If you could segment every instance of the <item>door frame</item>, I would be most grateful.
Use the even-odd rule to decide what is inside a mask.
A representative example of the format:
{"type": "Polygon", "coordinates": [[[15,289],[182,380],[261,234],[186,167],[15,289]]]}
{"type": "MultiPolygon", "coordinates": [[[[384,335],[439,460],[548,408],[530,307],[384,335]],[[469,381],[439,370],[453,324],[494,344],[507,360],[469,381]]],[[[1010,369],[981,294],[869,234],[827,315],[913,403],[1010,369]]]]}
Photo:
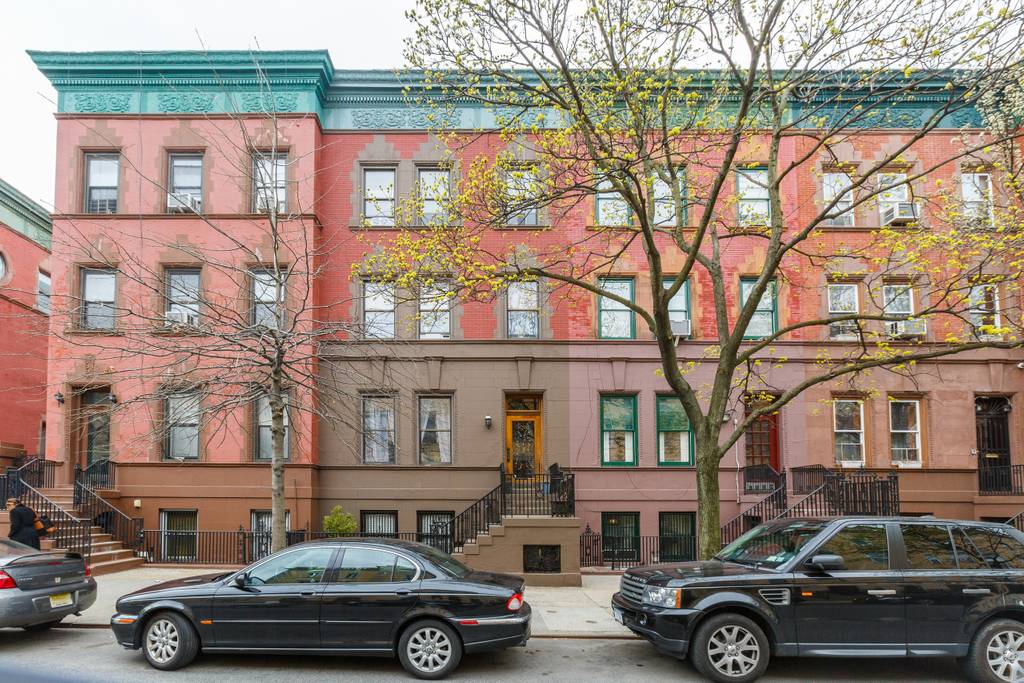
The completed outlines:
{"type": "Polygon", "coordinates": [[[504,461],[506,474],[513,476],[512,455],[513,422],[532,422],[534,426],[534,474],[539,474],[543,472],[544,455],[543,440],[543,400],[540,394],[523,394],[507,393],[504,398],[505,420],[505,448],[504,461]],[[509,402],[517,398],[528,398],[537,402],[535,410],[522,410],[509,408],[509,402]]]}
{"type": "Polygon", "coordinates": [[[1011,470],[1012,460],[1012,451],[1010,423],[1010,410],[1012,406],[1009,396],[1001,395],[976,395],[974,399],[975,415],[977,464],[979,472],[979,482],[983,479],[990,490],[1011,492],[1012,488],[1011,470]],[[1002,437],[1005,441],[1005,451],[985,448],[982,442],[982,420],[986,419],[994,422],[997,417],[1002,422],[999,427],[1003,433],[1002,437]],[[993,403],[999,400],[1003,401],[1002,408],[979,411],[979,401],[986,401],[993,403]],[[987,452],[993,453],[990,458],[987,452]]]}
{"type": "MultiPolygon", "coordinates": [[[[780,421],[781,409],[773,413],[761,416],[758,420],[771,421],[771,430],[769,434],[769,453],[768,464],[777,472],[781,472],[781,462],[782,458],[780,432],[780,421]]],[[[751,444],[749,429],[745,439],[744,465],[750,466],[748,450],[751,444]]],[[[755,402],[752,402],[748,396],[744,401],[744,415],[749,415],[752,409],[756,408],[755,402]]]]}
{"type": "Polygon", "coordinates": [[[109,419],[113,411],[112,404],[85,403],[83,399],[85,395],[91,392],[106,392],[111,395],[110,387],[99,385],[95,386],[81,386],[72,388],[73,396],[72,405],[71,442],[73,457],[70,458],[72,471],[76,463],[84,469],[91,465],[88,461],[88,432],[90,419],[93,414],[104,412],[108,414],[107,437],[108,444],[107,459],[111,459],[112,435],[113,420],[109,419]]]}

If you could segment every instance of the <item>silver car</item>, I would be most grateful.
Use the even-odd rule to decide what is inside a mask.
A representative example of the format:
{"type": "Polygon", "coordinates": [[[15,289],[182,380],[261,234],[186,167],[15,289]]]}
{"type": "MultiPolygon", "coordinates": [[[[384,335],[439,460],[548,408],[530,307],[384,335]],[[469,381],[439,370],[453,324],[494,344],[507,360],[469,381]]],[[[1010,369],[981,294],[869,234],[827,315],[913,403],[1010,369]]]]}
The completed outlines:
{"type": "Polygon", "coordinates": [[[69,614],[78,614],[92,605],[96,598],[96,584],[83,557],[79,553],[65,552],[41,552],[23,544],[0,538],[0,627],[21,627],[27,630],[44,630],[57,624],[69,614]]]}

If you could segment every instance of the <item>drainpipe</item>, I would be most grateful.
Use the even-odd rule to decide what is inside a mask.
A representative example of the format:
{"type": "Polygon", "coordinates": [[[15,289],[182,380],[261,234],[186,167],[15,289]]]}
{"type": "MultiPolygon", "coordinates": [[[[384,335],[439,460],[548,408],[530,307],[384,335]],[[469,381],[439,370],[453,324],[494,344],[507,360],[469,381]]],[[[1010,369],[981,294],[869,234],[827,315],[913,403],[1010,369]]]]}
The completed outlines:
{"type": "MultiPolygon", "coordinates": [[[[740,468],[740,460],[738,450],[738,439],[734,444],[734,457],[736,466],[735,477],[736,500],[738,507],[741,507],[741,496],[739,472],[740,468]]],[[[732,422],[734,426],[734,432],[738,425],[738,417],[733,417],[732,422]]]]}

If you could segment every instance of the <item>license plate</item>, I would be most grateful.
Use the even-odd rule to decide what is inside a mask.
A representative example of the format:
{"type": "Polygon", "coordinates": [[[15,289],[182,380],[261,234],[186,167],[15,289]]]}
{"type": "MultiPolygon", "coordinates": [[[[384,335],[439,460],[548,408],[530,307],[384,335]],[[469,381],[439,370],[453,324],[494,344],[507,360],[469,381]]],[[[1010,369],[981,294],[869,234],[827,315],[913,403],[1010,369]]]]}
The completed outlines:
{"type": "Polygon", "coordinates": [[[619,610],[613,608],[612,613],[613,611],[613,617],[619,624],[624,624],[623,613],[619,610]]]}
{"type": "Polygon", "coordinates": [[[57,608],[73,605],[73,599],[71,593],[60,593],[58,594],[54,594],[49,597],[50,605],[51,608],[57,608]]]}

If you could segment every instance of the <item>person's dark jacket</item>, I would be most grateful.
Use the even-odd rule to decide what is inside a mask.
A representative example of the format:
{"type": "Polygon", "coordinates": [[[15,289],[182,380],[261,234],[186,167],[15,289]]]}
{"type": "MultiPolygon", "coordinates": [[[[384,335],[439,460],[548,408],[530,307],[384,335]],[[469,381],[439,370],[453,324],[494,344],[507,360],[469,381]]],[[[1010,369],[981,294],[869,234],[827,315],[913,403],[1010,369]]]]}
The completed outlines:
{"type": "Polygon", "coordinates": [[[8,536],[12,540],[34,548],[39,550],[40,546],[39,537],[34,526],[35,513],[29,508],[21,504],[19,504],[10,511],[10,528],[8,536]]]}

